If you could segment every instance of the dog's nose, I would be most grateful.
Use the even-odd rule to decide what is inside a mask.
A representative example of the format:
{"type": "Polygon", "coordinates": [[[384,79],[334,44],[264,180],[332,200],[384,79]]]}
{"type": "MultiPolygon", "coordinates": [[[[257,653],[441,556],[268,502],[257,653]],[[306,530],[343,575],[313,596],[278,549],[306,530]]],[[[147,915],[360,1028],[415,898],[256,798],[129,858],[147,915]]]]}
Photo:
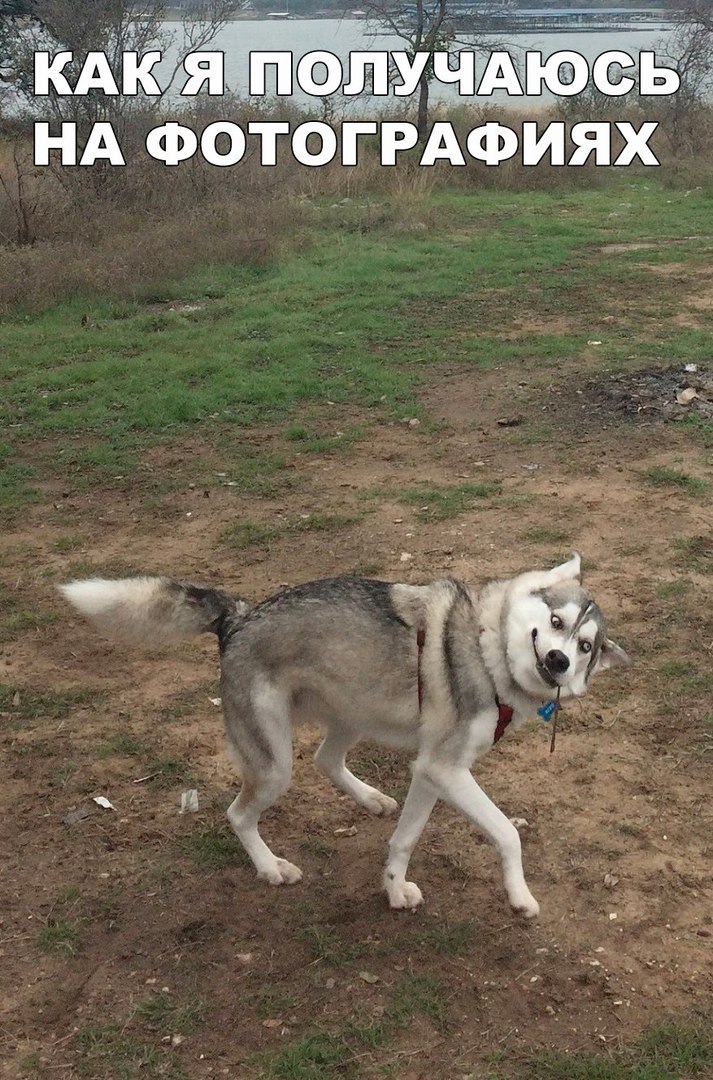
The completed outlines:
{"type": "Polygon", "coordinates": [[[568,657],[560,650],[553,649],[546,654],[545,663],[548,669],[554,674],[560,674],[566,672],[570,665],[568,657]]]}

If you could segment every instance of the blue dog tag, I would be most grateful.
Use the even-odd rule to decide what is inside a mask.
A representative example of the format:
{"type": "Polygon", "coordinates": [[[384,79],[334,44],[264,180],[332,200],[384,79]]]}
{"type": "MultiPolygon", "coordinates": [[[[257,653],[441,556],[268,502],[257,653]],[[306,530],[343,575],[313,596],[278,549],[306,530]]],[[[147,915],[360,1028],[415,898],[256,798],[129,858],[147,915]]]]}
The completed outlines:
{"type": "Polygon", "coordinates": [[[538,714],[542,717],[544,721],[549,722],[559,707],[558,701],[553,700],[549,701],[543,706],[537,710],[538,714]]]}

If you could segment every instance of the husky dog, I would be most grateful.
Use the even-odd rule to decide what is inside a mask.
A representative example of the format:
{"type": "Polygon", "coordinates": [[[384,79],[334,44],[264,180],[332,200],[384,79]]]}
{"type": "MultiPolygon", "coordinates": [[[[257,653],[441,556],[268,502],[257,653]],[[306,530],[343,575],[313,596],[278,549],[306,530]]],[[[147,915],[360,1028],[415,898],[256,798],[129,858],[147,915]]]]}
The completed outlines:
{"type": "Polygon", "coordinates": [[[229,822],[255,865],[258,877],[275,885],[300,881],[301,869],[273,853],[258,832],[259,816],[289,788],[292,766],[291,722],[315,721],[327,730],[314,761],[336,786],[374,815],[391,814],[398,808],[394,799],[356,777],[346,766],[345,755],[362,737],[416,751],[412,782],[390,845],[383,881],[391,907],[413,909],[423,901],[419,887],[405,878],[410,857],[438,797],[456,807],[480,828],[501,854],[506,894],[513,909],[531,918],[540,908],[525,882],[518,831],[475,782],[469,767],[487,752],[509,724],[515,730],[552,699],[583,695],[594,672],[629,662],[626,653],[608,638],[603,614],[581,585],[581,559],[578,554],[552,570],[529,572],[487,584],[479,593],[454,578],[419,586],[348,577],[323,580],[290,588],[254,606],[225,593],[160,577],[75,581],[60,587],[67,600],[111,636],[154,644],[208,631],[216,633],[220,644],[222,698],[228,742],[242,776],[242,789],[227,811],[229,822]]]}

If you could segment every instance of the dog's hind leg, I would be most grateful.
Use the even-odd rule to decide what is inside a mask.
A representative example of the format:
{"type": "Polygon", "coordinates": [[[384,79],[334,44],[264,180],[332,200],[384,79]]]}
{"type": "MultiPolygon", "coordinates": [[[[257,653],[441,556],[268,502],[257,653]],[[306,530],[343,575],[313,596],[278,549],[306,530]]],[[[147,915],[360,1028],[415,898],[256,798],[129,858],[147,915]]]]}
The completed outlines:
{"type": "Polygon", "coordinates": [[[275,855],[261,837],[258,828],[259,817],[289,788],[292,768],[292,747],[289,717],[286,704],[279,693],[266,681],[253,689],[249,708],[243,698],[238,706],[230,694],[223,690],[223,700],[229,744],[239,762],[243,783],[239,794],[227,810],[228,821],[254,863],[258,878],[275,885],[296,883],[303,877],[299,867],[275,855]]]}
{"type": "Polygon", "coordinates": [[[315,763],[319,769],[327,775],[338,788],[350,796],[359,804],[375,815],[385,815],[395,812],[398,808],[398,803],[394,799],[362,781],[346,767],[345,758],[347,751],[357,741],[350,731],[335,726],[329,730],[315,755],[315,763]]]}

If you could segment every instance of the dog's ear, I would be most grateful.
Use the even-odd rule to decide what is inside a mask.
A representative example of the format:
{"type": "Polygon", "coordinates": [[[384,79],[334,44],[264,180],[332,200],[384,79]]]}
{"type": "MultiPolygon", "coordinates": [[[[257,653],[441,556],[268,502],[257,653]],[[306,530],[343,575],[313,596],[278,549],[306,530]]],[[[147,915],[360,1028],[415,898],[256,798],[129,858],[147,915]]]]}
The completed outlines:
{"type": "Polygon", "coordinates": [[[617,644],[609,638],[603,644],[597,664],[597,670],[604,670],[611,668],[622,666],[627,666],[631,664],[631,660],[627,653],[617,644]]]}
{"type": "Polygon", "coordinates": [[[567,561],[546,572],[545,576],[549,585],[574,579],[581,583],[582,578],[581,557],[578,552],[573,552],[571,558],[567,561]]]}

